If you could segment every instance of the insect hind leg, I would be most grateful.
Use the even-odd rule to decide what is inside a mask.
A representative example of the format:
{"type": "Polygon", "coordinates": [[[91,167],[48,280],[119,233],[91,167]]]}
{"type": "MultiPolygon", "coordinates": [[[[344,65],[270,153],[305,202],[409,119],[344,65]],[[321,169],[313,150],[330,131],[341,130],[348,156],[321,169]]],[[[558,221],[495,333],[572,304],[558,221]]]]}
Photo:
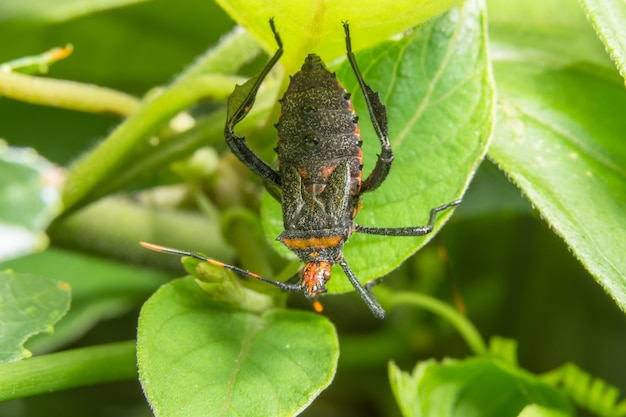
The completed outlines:
{"type": "Polygon", "coordinates": [[[365,287],[361,285],[353,271],[350,268],[344,259],[341,259],[338,263],[344,271],[347,277],[359,295],[375,316],[380,319],[383,319],[385,315],[385,311],[379,303],[371,290],[372,285],[366,285],[365,287]]]}
{"type": "Polygon", "coordinates": [[[395,236],[421,236],[431,233],[434,227],[437,214],[450,208],[460,205],[462,201],[460,199],[431,209],[428,224],[424,226],[390,228],[368,227],[359,225],[355,225],[354,230],[356,232],[378,235],[395,236]]]}

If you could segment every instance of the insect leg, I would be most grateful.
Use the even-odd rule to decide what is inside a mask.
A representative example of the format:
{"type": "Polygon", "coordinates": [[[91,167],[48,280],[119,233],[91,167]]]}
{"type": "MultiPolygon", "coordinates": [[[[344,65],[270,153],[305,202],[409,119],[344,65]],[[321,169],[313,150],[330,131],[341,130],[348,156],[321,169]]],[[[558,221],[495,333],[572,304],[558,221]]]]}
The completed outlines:
{"type": "Polygon", "coordinates": [[[406,227],[396,228],[388,228],[368,227],[359,225],[355,225],[354,230],[356,232],[379,235],[396,236],[422,236],[430,233],[434,227],[437,214],[451,207],[457,206],[461,204],[461,200],[457,200],[452,202],[432,209],[430,212],[429,223],[425,226],[406,227]]]}
{"type": "Polygon", "coordinates": [[[369,286],[364,288],[360,283],[357,278],[353,272],[349,267],[344,259],[342,259],[337,263],[341,266],[349,280],[365,303],[376,317],[382,319],[385,315],[385,311],[381,306],[376,299],[374,295],[371,291],[369,286]]]}
{"type": "Polygon", "coordinates": [[[206,262],[210,264],[230,270],[240,275],[258,280],[278,287],[280,290],[288,292],[300,291],[302,287],[298,284],[290,283],[285,283],[269,279],[232,265],[226,264],[210,258],[205,257],[197,253],[184,251],[144,242],[140,242],[141,245],[146,248],[158,252],[190,257],[206,262]]]}
{"type": "Polygon", "coordinates": [[[273,18],[269,22],[277,44],[278,49],[260,73],[243,84],[236,86],[232,94],[229,96],[227,106],[227,115],[224,132],[226,141],[231,150],[248,168],[273,185],[280,186],[281,182],[280,175],[266,163],[261,159],[246,145],[244,137],[237,136],[234,132],[235,126],[246,116],[253,106],[257,93],[261,84],[283,53],[283,46],[279,35],[275,28],[273,18]]]}
{"type": "Polygon", "coordinates": [[[372,90],[370,86],[366,84],[359,69],[354,55],[352,51],[349,27],[348,22],[343,22],[346,43],[347,57],[351,65],[361,89],[364,95],[370,117],[375,131],[380,141],[381,147],[381,151],[374,169],[367,178],[361,185],[361,192],[372,191],[382,184],[386,178],[390,170],[394,158],[388,136],[388,120],[386,107],[381,101],[379,93],[372,90]]]}

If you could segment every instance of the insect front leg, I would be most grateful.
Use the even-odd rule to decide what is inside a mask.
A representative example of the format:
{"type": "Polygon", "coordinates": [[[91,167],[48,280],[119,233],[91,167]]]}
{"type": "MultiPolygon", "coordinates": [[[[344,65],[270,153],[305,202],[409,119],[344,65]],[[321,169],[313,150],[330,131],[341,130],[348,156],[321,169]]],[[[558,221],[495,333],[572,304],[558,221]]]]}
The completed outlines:
{"type": "Polygon", "coordinates": [[[260,86],[270,71],[283,54],[283,47],[282,42],[272,19],[269,22],[277,44],[278,48],[270,60],[258,75],[249,80],[242,85],[237,85],[228,99],[227,106],[227,115],[224,132],[226,142],[234,154],[251,170],[257,174],[270,184],[279,187],[281,184],[281,179],[279,174],[253,152],[245,143],[245,138],[237,136],[234,132],[235,127],[249,112],[253,105],[260,86]]]}
{"type": "Polygon", "coordinates": [[[421,236],[431,233],[434,227],[437,214],[449,208],[460,205],[462,201],[460,199],[450,203],[434,208],[430,211],[430,215],[428,224],[424,226],[393,228],[388,228],[368,227],[359,225],[355,225],[354,230],[356,232],[378,235],[395,236],[421,236]]]}
{"type": "Polygon", "coordinates": [[[344,22],[343,25],[345,33],[347,56],[360,87],[364,95],[369,114],[375,131],[380,141],[381,149],[375,168],[361,185],[361,193],[374,190],[382,184],[386,178],[390,170],[394,158],[388,136],[388,120],[386,107],[381,101],[379,93],[374,91],[368,84],[366,84],[359,69],[351,47],[351,41],[348,22],[344,22]]]}

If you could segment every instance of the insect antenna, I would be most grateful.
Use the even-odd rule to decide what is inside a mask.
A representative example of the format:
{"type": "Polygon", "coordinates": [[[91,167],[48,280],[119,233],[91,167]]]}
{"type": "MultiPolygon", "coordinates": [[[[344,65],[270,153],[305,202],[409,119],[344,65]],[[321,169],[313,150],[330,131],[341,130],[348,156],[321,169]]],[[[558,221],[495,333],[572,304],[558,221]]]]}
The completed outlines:
{"type": "Polygon", "coordinates": [[[301,290],[300,284],[290,283],[286,283],[269,279],[238,267],[228,264],[206,257],[194,252],[190,252],[172,248],[166,247],[145,242],[140,242],[141,246],[154,251],[169,254],[191,257],[208,263],[212,265],[230,270],[242,276],[254,279],[273,285],[283,291],[292,292],[301,290]]]}

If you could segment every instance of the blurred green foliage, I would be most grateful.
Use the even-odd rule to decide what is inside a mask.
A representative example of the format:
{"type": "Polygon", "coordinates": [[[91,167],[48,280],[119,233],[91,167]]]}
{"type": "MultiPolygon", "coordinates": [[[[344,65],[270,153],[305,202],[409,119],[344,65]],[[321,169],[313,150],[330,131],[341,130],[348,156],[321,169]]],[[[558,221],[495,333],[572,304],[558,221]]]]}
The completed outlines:
{"type": "MultiPolygon", "coordinates": [[[[433,241],[383,280],[390,288],[426,293],[455,305],[466,314],[483,335],[500,335],[518,341],[520,365],[534,373],[543,373],[570,362],[626,391],[626,363],[622,357],[626,343],[626,323],[622,312],[531,205],[489,159],[480,166],[459,210],[433,241]]],[[[73,55],[49,67],[48,77],[91,83],[141,97],[157,86],[166,85],[235,25],[223,10],[211,2],[195,0],[128,2],[110,2],[108,8],[90,10],[75,6],[81,2],[65,0],[42,5],[37,1],[0,2],[0,63],[32,55],[72,43],[73,55]]],[[[123,234],[110,241],[123,243],[102,244],[96,235],[84,235],[80,218],[66,230],[54,224],[50,232],[51,250],[0,264],[0,268],[42,275],[61,281],[76,280],[74,305],[65,319],[72,323],[47,343],[44,334],[31,341],[34,353],[135,339],[140,305],[169,277],[182,275],[176,260],[143,256],[123,234]],[[152,269],[171,260],[169,273],[152,269]]],[[[429,358],[464,357],[472,354],[452,326],[434,315],[415,308],[399,307],[382,323],[370,316],[355,296],[344,295],[324,297],[325,313],[338,330],[341,353],[334,383],[301,415],[308,416],[386,416],[399,415],[385,371],[391,358],[404,370],[413,369],[415,363],[429,358]]],[[[518,19],[506,20],[515,14],[495,2],[490,2],[490,27],[498,61],[510,51],[505,47],[510,40],[524,38],[526,51],[538,46],[606,68],[612,66],[575,1],[564,0],[549,2],[519,1],[518,19]],[[554,34],[576,32],[585,40],[573,50],[562,49],[563,41],[554,34]],[[547,34],[528,29],[550,27],[554,29],[547,34]]],[[[118,116],[85,113],[41,106],[0,98],[0,136],[12,146],[32,147],[45,158],[65,167],[93,148],[123,120],[118,116]]],[[[151,414],[137,380],[74,389],[0,403],[0,415],[8,417],[47,416],[146,416],[151,414]]],[[[197,193],[184,194],[176,203],[185,210],[202,207],[226,212],[232,205],[257,214],[261,199],[261,184],[233,163],[226,151],[218,163],[221,172],[201,185],[211,198],[206,207],[197,193]]],[[[157,240],[166,235],[199,230],[198,217],[178,211],[176,215],[150,221],[168,225],[157,232],[141,228],[148,213],[131,213],[132,222],[119,228],[133,236],[144,233],[157,240]]],[[[255,270],[279,271],[286,263],[269,248],[265,238],[246,225],[252,236],[244,243],[250,247],[243,254],[237,237],[231,238],[241,264],[255,263],[255,270]],[[251,246],[259,259],[248,260],[251,246]]],[[[217,227],[232,231],[242,219],[235,214],[231,223],[223,224],[209,216],[210,226],[198,233],[190,249],[206,250],[197,241],[217,238],[217,227]]],[[[171,185],[178,180],[165,169],[134,188],[159,182],[171,185]]],[[[265,58],[244,67],[243,73],[252,75],[265,58]]],[[[200,115],[214,109],[210,103],[192,109],[200,115]]],[[[501,59],[499,68],[505,79],[513,76],[501,59]]],[[[232,261],[233,251],[226,249],[219,260],[232,261]]],[[[255,134],[267,137],[272,130],[256,127],[255,134]]],[[[116,227],[108,224],[96,233],[106,234],[116,227]]],[[[302,302],[296,295],[289,303],[297,308],[302,302]]],[[[165,199],[178,199],[176,190],[165,199]]],[[[616,78],[614,74],[605,77],[613,84],[616,78]]],[[[151,203],[162,197],[150,194],[151,203]]]]}

